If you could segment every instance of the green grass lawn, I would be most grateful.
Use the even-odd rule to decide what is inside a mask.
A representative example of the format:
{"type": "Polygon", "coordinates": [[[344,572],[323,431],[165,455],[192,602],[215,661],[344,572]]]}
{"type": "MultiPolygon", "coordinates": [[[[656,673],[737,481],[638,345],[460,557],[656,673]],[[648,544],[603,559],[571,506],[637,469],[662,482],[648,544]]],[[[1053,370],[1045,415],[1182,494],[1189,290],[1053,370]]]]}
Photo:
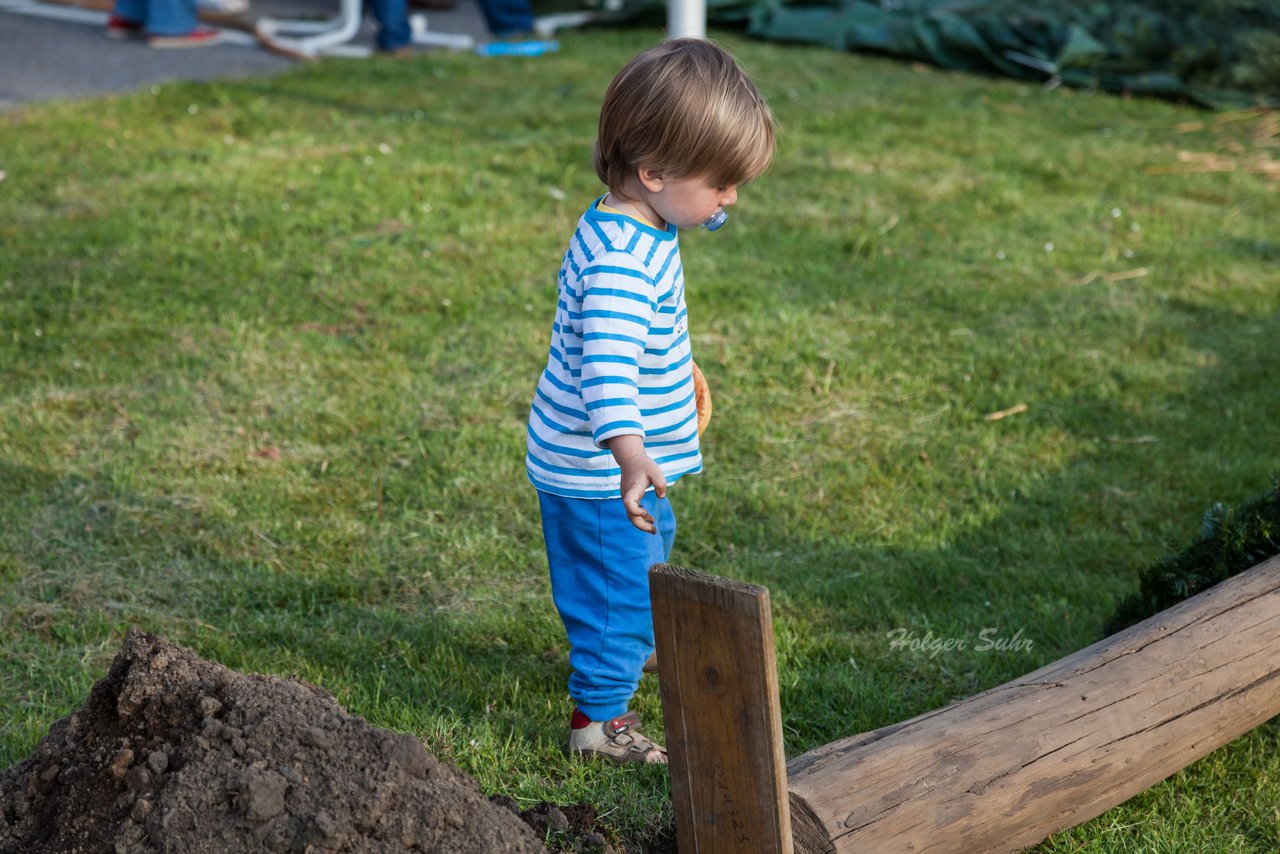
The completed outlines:
{"type": "MultiPolygon", "coordinates": [[[[549,340],[557,266],[577,217],[600,190],[589,162],[597,108],[612,73],[658,32],[571,33],[559,54],[527,60],[432,54],[413,61],[325,62],[279,78],[211,85],[177,84],[112,99],[31,107],[0,117],[0,764],[18,761],[101,677],[128,626],[141,626],[240,670],[296,675],[330,689],[347,708],[382,726],[413,732],[496,794],[597,806],[617,838],[641,840],[671,821],[664,771],[571,764],[559,754],[568,720],[566,645],[549,593],[534,492],[523,476],[524,419],[549,340]]],[[[776,168],[745,191],[727,229],[684,236],[694,352],[715,393],[716,416],[705,438],[706,472],[673,488],[680,526],[675,563],[768,585],[773,596],[787,755],[917,714],[1008,680],[1089,644],[1143,565],[1191,540],[1208,505],[1251,498],[1280,467],[1280,252],[1273,116],[1207,113],[1167,103],[1040,88],[876,59],[725,38],[772,102],[782,127],[776,168]],[[892,631],[971,639],[970,647],[933,656],[890,647],[892,631]],[[975,651],[984,628],[1033,642],[1017,652],[975,651]],[[1022,404],[1027,411],[994,421],[984,416],[1022,404]]],[[[1268,724],[1117,809],[1042,846],[1045,852],[1274,852],[1280,844],[1280,729],[1268,724]]],[[[657,686],[645,683],[636,707],[661,732],[657,686]]]]}

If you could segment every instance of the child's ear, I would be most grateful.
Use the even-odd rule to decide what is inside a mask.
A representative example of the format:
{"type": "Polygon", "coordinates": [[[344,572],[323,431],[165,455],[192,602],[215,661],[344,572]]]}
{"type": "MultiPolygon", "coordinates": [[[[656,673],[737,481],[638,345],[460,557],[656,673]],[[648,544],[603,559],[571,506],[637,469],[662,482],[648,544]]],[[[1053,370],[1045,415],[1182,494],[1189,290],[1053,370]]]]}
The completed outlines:
{"type": "Polygon", "coordinates": [[[648,167],[642,165],[637,168],[637,178],[647,191],[654,193],[660,192],[664,185],[664,180],[661,173],[648,167]]]}

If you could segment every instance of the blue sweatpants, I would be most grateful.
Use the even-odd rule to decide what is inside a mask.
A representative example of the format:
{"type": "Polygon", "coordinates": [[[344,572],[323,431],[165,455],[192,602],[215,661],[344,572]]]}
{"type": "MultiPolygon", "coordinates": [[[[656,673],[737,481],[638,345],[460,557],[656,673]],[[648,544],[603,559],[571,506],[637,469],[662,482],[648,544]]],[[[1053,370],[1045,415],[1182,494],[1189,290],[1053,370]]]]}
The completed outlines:
{"type": "Polygon", "coordinates": [[[538,491],[554,602],[562,619],[571,646],[569,692],[581,712],[594,721],[606,721],[625,713],[638,685],[643,665],[655,648],[647,571],[652,564],[666,562],[675,540],[676,520],[668,500],[648,491],[641,502],[654,518],[659,534],[648,534],[632,526],[621,499],[586,499],[565,497],[538,491]]]}

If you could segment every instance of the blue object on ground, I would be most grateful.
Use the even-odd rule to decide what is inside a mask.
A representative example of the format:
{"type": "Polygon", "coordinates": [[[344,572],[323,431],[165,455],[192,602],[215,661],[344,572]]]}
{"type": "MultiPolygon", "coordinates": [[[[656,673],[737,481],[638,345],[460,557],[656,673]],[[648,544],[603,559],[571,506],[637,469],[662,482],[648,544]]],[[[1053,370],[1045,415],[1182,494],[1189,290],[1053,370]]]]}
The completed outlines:
{"type": "Polygon", "coordinates": [[[478,55],[489,56],[538,56],[559,51],[559,42],[554,40],[544,41],[493,42],[476,46],[475,51],[478,55]]]}

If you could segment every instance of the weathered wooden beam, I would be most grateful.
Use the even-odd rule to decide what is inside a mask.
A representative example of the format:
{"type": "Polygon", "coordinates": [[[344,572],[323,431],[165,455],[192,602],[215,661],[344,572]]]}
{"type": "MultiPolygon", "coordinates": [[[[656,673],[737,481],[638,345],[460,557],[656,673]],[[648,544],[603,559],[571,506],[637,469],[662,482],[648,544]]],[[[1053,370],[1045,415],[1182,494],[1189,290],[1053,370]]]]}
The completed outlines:
{"type": "Polygon", "coordinates": [[[1094,817],[1169,776],[1222,745],[1280,713],[1280,558],[1275,558],[1120,633],[1021,678],[911,720],[830,744],[796,758],[789,766],[791,810],[798,852],[965,853],[1017,851],[1094,817]]]}
{"type": "Polygon", "coordinates": [[[767,588],[698,573],[666,564],[650,569],[650,586],[678,846],[681,854],[718,854],[737,851],[753,854],[791,854],[792,848],[771,614],[767,588]]]}

